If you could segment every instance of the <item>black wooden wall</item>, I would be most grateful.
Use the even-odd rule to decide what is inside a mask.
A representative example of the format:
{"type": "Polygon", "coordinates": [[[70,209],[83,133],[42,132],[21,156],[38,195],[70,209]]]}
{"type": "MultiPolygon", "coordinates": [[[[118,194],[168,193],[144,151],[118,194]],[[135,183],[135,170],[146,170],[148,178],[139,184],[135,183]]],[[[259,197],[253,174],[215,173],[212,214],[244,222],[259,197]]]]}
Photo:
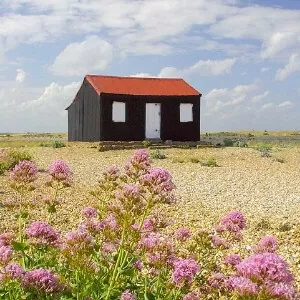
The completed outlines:
{"type": "Polygon", "coordinates": [[[68,137],[69,141],[96,141],[107,140],[113,141],[126,140],[130,141],[145,140],[145,125],[146,103],[161,103],[161,140],[186,141],[198,141],[200,138],[200,96],[145,96],[123,95],[107,94],[103,93],[99,96],[87,80],[85,80],[77,94],[75,99],[68,109],[68,137]],[[112,105],[113,101],[126,102],[126,122],[112,122],[112,105]],[[180,122],[180,103],[193,103],[193,122],[180,122]]]}
{"type": "Polygon", "coordinates": [[[200,138],[200,96],[179,96],[175,97],[171,96],[143,96],[123,95],[101,94],[100,98],[102,107],[101,112],[101,140],[145,140],[145,127],[146,103],[161,103],[161,140],[187,141],[198,141],[200,138]],[[124,123],[112,122],[112,105],[113,101],[126,102],[126,122],[124,123]],[[180,122],[180,103],[193,103],[193,122],[180,122]]]}

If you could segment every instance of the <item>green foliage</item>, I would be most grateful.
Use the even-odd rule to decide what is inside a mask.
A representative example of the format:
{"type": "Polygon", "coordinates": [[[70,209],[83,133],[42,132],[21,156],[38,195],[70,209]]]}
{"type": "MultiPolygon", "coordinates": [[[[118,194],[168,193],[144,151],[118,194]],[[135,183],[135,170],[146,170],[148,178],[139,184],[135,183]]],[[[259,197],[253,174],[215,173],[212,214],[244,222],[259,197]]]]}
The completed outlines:
{"type": "Polygon", "coordinates": [[[216,159],[213,157],[210,158],[206,161],[201,161],[201,166],[214,167],[218,167],[218,165],[216,159]]]}
{"type": "Polygon", "coordinates": [[[233,143],[234,148],[235,147],[242,147],[240,148],[244,147],[248,147],[248,146],[247,142],[240,140],[236,141],[233,143]]]}
{"type": "Polygon", "coordinates": [[[229,138],[225,138],[223,141],[223,145],[226,147],[233,147],[234,145],[234,141],[233,140],[229,138]]]}
{"type": "Polygon", "coordinates": [[[166,159],[167,157],[163,152],[158,149],[155,150],[150,153],[151,160],[152,159],[166,159]]]}
{"type": "Polygon", "coordinates": [[[152,142],[151,144],[151,141],[147,140],[146,140],[142,141],[142,143],[143,147],[147,148],[151,146],[152,142]]]}
{"type": "Polygon", "coordinates": [[[53,140],[52,147],[55,148],[59,148],[66,147],[65,143],[61,141],[57,140],[55,140],[54,142],[53,140]]]}
{"type": "Polygon", "coordinates": [[[40,144],[39,142],[39,147],[52,147],[52,144],[49,142],[41,142],[40,144]]]}
{"type": "Polygon", "coordinates": [[[26,151],[15,150],[11,150],[8,152],[9,162],[9,168],[11,168],[13,167],[21,161],[25,160],[29,161],[33,161],[32,155],[30,154],[26,151]]]}
{"type": "Polygon", "coordinates": [[[270,219],[264,218],[263,218],[255,225],[255,229],[258,230],[264,230],[268,229],[267,230],[272,228],[272,226],[269,220],[270,219]]]}

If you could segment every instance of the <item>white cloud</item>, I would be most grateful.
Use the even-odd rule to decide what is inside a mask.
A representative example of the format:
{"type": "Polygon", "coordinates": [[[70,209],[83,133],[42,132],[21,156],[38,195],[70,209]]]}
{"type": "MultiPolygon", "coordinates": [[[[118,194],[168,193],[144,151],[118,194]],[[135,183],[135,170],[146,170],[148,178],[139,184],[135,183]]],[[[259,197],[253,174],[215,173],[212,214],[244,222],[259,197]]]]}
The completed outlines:
{"type": "Polygon", "coordinates": [[[253,102],[258,102],[263,99],[269,95],[269,91],[265,91],[264,93],[254,96],[252,99],[253,102]]]}
{"type": "Polygon", "coordinates": [[[136,73],[138,74],[130,75],[130,77],[146,77],[144,78],[148,77],[152,77],[151,74],[147,73],[136,73]]]}
{"type": "Polygon", "coordinates": [[[293,106],[293,103],[289,101],[286,101],[281,103],[277,106],[280,108],[284,108],[293,106]]]}
{"type": "Polygon", "coordinates": [[[8,132],[65,132],[67,129],[67,113],[65,109],[71,102],[80,86],[81,82],[74,82],[63,86],[56,83],[52,83],[43,89],[21,86],[15,83],[3,82],[0,86],[4,86],[0,93],[0,125],[1,131],[8,132]],[[25,94],[27,95],[26,99],[19,96],[25,94]]]}
{"type": "Polygon", "coordinates": [[[17,72],[16,76],[15,81],[20,83],[24,82],[25,78],[26,78],[26,74],[24,70],[20,69],[17,69],[16,72],[17,72]]]}
{"type": "Polygon", "coordinates": [[[113,48],[111,44],[97,36],[89,36],[82,42],[78,42],[69,44],[56,58],[54,62],[50,67],[50,69],[55,75],[66,76],[84,76],[85,74],[92,73],[96,71],[102,71],[106,69],[106,68],[112,60],[113,56],[113,48]]]}
{"type": "Polygon", "coordinates": [[[292,54],[289,59],[289,61],[287,65],[284,68],[280,69],[276,72],[275,79],[278,80],[284,80],[292,74],[300,71],[300,55],[298,54],[292,54]]]}
{"type": "Polygon", "coordinates": [[[266,110],[264,109],[269,109],[274,107],[274,103],[270,102],[268,103],[266,103],[261,106],[261,109],[266,110]]]}
{"type": "Polygon", "coordinates": [[[262,67],[261,70],[262,73],[270,71],[269,70],[269,68],[267,67],[262,67]]]}

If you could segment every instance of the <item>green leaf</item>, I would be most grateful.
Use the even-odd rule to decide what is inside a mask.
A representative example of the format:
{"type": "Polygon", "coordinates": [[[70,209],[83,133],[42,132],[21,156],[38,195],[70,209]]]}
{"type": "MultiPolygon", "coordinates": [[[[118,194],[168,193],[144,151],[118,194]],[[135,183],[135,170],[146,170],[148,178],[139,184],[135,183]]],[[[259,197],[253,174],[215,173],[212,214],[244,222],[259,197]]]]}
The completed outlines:
{"type": "Polygon", "coordinates": [[[29,247],[29,245],[27,243],[23,242],[19,242],[13,241],[12,244],[14,250],[17,251],[24,251],[28,249],[29,247]]]}
{"type": "Polygon", "coordinates": [[[55,213],[57,211],[55,205],[49,205],[47,211],[50,213],[55,213]]]}
{"type": "Polygon", "coordinates": [[[144,295],[144,300],[155,300],[155,296],[151,293],[150,292],[146,292],[144,295]]]}

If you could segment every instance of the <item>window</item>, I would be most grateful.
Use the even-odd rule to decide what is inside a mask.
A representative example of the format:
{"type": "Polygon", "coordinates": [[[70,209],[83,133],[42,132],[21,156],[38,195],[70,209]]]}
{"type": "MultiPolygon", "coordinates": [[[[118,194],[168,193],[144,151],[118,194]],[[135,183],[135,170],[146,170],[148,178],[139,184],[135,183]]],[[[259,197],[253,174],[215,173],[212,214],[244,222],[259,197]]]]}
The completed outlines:
{"type": "Polygon", "coordinates": [[[192,122],[193,120],[193,104],[189,103],[181,103],[180,106],[180,122],[192,122]]]}
{"type": "Polygon", "coordinates": [[[124,102],[115,102],[114,100],[112,107],[112,121],[115,122],[125,122],[126,117],[125,104],[124,102]]]}

